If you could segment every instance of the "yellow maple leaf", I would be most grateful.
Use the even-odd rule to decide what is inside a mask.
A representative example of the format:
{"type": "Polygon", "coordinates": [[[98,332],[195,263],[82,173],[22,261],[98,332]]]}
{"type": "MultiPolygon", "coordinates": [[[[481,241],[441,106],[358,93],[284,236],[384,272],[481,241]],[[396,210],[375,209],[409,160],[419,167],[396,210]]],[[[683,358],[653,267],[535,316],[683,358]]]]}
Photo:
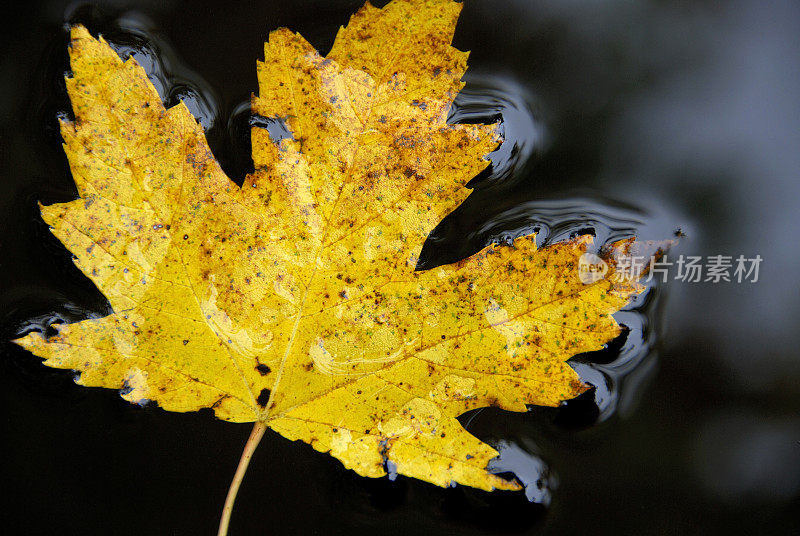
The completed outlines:
{"type": "Polygon", "coordinates": [[[266,427],[329,453],[362,476],[383,476],[390,461],[399,473],[444,486],[455,482],[483,489],[519,489],[519,484],[488,472],[487,464],[498,452],[468,433],[455,418],[469,409],[490,406],[521,412],[529,405],[555,406],[587,389],[566,362],[572,355],[600,349],[621,331],[611,315],[643,288],[630,278],[613,277],[618,260],[640,244],[629,240],[610,245],[601,256],[610,272],[587,283],[579,271],[592,237],[583,237],[537,249],[533,235],[516,240],[515,248],[491,246],[460,263],[416,272],[418,252],[432,228],[468,196],[465,183],[490,164],[486,157],[501,142],[495,125],[451,125],[445,121],[465,70],[467,54],[449,46],[461,5],[449,0],[396,0],[381,10],[366,4],[338,34],[332,50],[325,58],[300,36],[282,28],[271,33],[258,69],[259,93],[251,102],[254,114],[284,120],[293,136],[273,141],[265,128],[252,128],[254,171],[240,188],[225,176],[209,149],[202,130],[183,103],[166,110],[141,66],[133,58],[123,62],[102,39],[96,40],[81,26],[73,28],[70,55],[73,76],[66,81],[76,120],[61,124],[65,150],[81,199],[42,208],[42,217],[76,258],[75,263],[108,298],[114,314],[63,326],[50,340],[33,333],[16,341],[54,367],[80,371],[79,384],[121,389],[126,401],[153,401],[166,410],[183,412],[211,408],[221,420],[257,423],[232,488],[226,515],[251,454],[266,427]]]}

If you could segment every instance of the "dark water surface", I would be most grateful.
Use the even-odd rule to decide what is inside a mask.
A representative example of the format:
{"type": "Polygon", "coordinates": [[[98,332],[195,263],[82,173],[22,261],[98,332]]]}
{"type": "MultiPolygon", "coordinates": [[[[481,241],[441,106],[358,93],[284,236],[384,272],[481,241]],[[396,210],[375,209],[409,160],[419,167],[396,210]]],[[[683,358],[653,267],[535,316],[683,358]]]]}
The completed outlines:
{"type": "MultiPolygon", "coordinates": [[[[495,470],[516,472],[526,492],[490,494],[466,488],[441,489],[407,478],[368,480],[343,469],[338,461],[268,432],[250,468],[235,509],[231,534],[800,534],[800,286],[797,282],[800,176],[800,5],[789,1],[713,3],[480,1],[467,2],[454,39],[458,48],[472,51],[466,86],[450,115],[453,122],[502,121],[506,142],[493,156],[493,169],[474,179],[475,193],[433,232],[421,255],[425,267],[469,256],[481,246],[535,231],[544,244],[589,231],[601,243],[632,235],[652,240],[685,233],[674,255],[763,257],[758,283],[670,281],[651,289],[617,317],[626,331],[604,351],[575,357],[572,364],[595,389],[557,409],[536,408],[524,415],[485,409],[461,417],[467,428],[502,451],[495,470]]],[[[71,373],[46,368],[33,356],[6,342],[27,330],[108,313],[108,305],[39,218],[37,204],[69,201],[77,195],[61,148],[56,117],[70,113],[62,76],[68,69],[66,23],[82,23],[143,64],[167,105],[182,99],[205,127],[213,150],[228,175],[240,182],[250,169],[249,95],[257,89],[255,70],[268,31],[283,25],[300,32],[324,53],[361,1],[221,2],[120,1],[83,4],[53,1],[25,7],[4,19],[0,79],[0,476],[6,491],[0,523],[11,534],[214,534],[222,502],[250,427],[216,421],[210,413],[177,414],[129,405],[115,391],[74,386],[71,373]]]]}

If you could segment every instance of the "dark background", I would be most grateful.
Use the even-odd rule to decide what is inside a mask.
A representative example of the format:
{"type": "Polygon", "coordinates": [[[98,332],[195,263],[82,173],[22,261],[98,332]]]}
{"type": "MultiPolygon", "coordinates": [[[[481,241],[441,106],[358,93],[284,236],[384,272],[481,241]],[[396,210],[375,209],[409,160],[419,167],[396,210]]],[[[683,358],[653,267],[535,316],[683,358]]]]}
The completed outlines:
{"type": "MultiPolygon", "coordinates": [[[[800,181],[800,6],[792,1],[707,3],[482,1],[466,2],[454,44],[472,52],[466,90],[453,120],[503,118],[507,142],[465,206],[442,224],[425,250],[430,265],[465,255],[489,240],[536,227],[550,241],[584,229],[604,240],[634,232],[645,238],[664,238],[679,228],[686,234],[674,254],[763,256],[759,283],[691,284],[674,280],[648,294],[641,309],[622,314],[630,335],[599,355],[584,356],[576,366],[597,390],[560,409],[536,409],[525,415],[486,411],[466,417],[470,431],[525,454],[507,463],[542,480],[538,497],[552,496],[549,506],[528,502],[523,493],[485,493],[463,488],[441,489],[412,480],[363,479],[343,469],[338,461],[268,432],[252,463],[235,508],[231,534],[504,534],[788,534],[800,532],[800,384],[797,266],[800,181]]],[[[283,25],[299,31],[324,53],[361,1],[245,2],[127,2],[123,0],[85,5],[54,1],[28,4],[3,18],[0,76],[0,474],[5,492],[0,523],[11,534],[212,534],[249,427],[216,421],[210,413],[176,414],[126,404],[115,391],[74,386],[71,373],[41,367],[38,359],[5,341],[55,320],[76,320],[108,311],[102,296],[71,263],[70,254],[48,233],[35,204],[69,201],[76,195],[60,145],[55,117],[70,110],[61,77],[68,68],[66,22],[81,22],[145,64],[168,104],[183,98],[206,127],[213,150],[230,176],[240,181],[249,168],[247,100],[256,87],[255,66],[268,31],[283,25]]]]}

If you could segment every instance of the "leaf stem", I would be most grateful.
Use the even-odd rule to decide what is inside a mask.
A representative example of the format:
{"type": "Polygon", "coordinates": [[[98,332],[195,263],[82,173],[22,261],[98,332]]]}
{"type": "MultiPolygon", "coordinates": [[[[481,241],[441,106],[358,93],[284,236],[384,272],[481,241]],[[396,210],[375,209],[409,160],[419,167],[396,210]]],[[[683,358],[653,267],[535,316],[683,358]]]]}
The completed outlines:
{"type": "Polygon", "coordinates": [[[218,536],[226,536],[228,533],[228,529],[235,500],[240,486],[254,452],[261,440],[266,429],[266,425],[264,421],[257,421],[254,426],[246,443],[235,474],[229,488],[222,513],[218,532],[218,536]]]}

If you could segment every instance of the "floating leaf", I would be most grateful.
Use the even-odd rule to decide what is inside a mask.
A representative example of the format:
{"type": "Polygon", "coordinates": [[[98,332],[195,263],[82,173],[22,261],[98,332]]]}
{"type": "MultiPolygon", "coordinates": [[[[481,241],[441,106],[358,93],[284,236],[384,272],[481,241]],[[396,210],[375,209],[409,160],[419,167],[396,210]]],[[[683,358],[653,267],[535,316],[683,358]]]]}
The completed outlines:
{"type": "Polygon", "coordinates": [[[587,282],[580,270],[592,240],[587,236],[537,249],[534,235],[517,239],[513,247],[491,246],[461,262],[428,270],[415,270],[422,244],[434,226],[468,196],[465,184],[489,164],[486,156],[501,142],[496,125],[447,124],[447,113],[463,83],[467,54],[449,46],[461,5],[447,0],[396,0],[381,10],[366,4],[339,33],[326,58],[299,35],[282,28],[271,33],[258,69],[259,93],[252,101],[252,112],[287,130],[282,136],[256,125],[252,131],[254,171],[240,188],[225,175],[211,153],[202,130],[182,102],[167,110],[136,60],[122,61],[102,39],[96,40],[81,26],[73,28],[70,56],[73,75],[66,81],[76,120],[61,122],[64,147],[81,199],[42,208],[42,216],[111,304],[113,315],[62,326],[53,338],[32,334],[16,341],[54,367],[80,371],[79,384],[119,389],[130,402],[154,401],[165,410],[183,412],[211,408],[221,420],[257,423],[232,489],[227,512],[253,449],[266,427],[335,457],[362,476],[383,477],[390,462],[396,472],[446,487],[454,482],[484,489],[518,489],[520,485],[486,470],[497,451],[468,433],[455,418],[468,410],[488,406],[523,412],[528,405],[556,406],[588,389],[566,362],[572,355],[600,349],[621,332],[612,315],[642,288],[629,278],[614,277],[619,260],[640,244],[628,239],[610,246],[592,261],[609,271],[587,282]]]}

